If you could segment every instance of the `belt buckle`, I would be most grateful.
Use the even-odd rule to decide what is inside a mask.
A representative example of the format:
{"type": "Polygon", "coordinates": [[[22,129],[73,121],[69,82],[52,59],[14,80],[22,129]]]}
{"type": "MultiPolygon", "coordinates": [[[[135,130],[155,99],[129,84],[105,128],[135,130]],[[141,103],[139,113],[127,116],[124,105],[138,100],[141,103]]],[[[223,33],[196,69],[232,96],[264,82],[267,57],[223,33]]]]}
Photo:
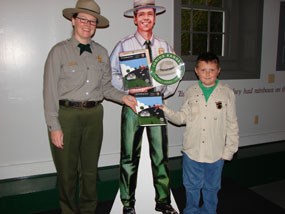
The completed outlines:
{"type": "Polygon", "coordinates": [[[84,102],[80,102],[80,108],[84,108],[83,109],[87,108],[88,104],[87,105],[87,101],[82,101],[84,102]]]}

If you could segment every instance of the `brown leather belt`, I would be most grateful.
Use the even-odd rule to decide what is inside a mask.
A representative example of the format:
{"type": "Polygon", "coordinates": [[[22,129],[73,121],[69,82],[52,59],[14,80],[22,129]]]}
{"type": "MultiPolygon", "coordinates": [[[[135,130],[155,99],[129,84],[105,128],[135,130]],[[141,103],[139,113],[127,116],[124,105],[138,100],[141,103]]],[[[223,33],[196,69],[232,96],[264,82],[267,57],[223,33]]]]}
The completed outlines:
{"type": "Polygon", "coordinates": [[[79,102],[66,100],[59,100],[59,105],[62,106],[74,108],[80,108],[82,109],[87,108],[91,108],[95,107],[101,103],[101,101],[83,101],[79,102]]]}

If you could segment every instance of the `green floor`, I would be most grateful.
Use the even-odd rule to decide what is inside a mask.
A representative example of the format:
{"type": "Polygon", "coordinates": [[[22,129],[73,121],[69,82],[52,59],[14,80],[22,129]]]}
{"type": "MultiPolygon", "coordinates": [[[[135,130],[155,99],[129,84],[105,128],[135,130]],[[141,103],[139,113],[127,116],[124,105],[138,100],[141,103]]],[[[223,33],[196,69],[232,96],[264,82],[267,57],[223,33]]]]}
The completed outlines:
{"type": "MultiPolygon", "coordinates": [[[[271,182],[285,179],[285,169],[284,171],[281,163],[285,163],[285,142],[277,142],[274,143],[248,147],[242,147],[231,162],[226,162],[224,167],[223,176],[229,178],[245,187],[250,187],[271,182]]],[[[6,214],[11,213],[22,213],[33,213],[56,209],[58,208],[58,197],[56,187],[56,174],[48,174],[26,178],[10,179],[0,181],[0,213],[6,214]]],[[[100,201],[114,200],[118,190],[118,182],[119,170],[118,166],[113,166],[111,167],[104,167],[99,169],[98,188],[98,195],[100,201]]],[[[182,182],[181,157],[178,157],[169,159],[169,164],[172,188],[182,186],[182,182]]]]}

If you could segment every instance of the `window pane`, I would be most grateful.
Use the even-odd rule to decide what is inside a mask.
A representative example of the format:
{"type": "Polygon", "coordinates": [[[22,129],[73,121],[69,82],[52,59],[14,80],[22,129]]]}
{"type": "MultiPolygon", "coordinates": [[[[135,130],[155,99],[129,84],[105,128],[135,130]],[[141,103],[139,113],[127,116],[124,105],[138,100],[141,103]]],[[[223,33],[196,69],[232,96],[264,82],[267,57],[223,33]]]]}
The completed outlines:
{"type": "Polygon", "coordinates": [[[190,31],[191,21],[191,12],[190,10],[182,9],[181,12],[181,30],[184,31],[190,31]]]}
{"type": "Polygon", "coordinates": [[[192,4],[195,5],[206,5],[206,0],[191,0],[192,4]]]}
{"type": "Polygon", "coordinates": [[[224,55],[223,54],[222,52],[223,42],[223,35],[217,34],[214,34],[210,35],[210,51],[220,56],[224,55]]]}
{"type": "Polygon", "coordinates": [[[190,34],[189,32],[187,33],[182,33],[181,40],[182,47],[181,48],[181,54],[185,56],[190,55],[190,34]]]}
{"type": "Polygon", "coordinates": [[[223,12],[211,12],[210,15],[210,31],[213,32],[223,32],[223,12]]]}
{"type": "Polygon", "coordinates": [[[205,34],[193,34],[193,51],[192,55],[199,55],[199,54],[207,51],[207,35],[205,34]]]}
{"type": "Polygon", "coordinates": [[[217,7],[222,7],[223,5],[223,0],[207,0],[207,2],[208,6],[217,7]]]}
{"type": "Polygon", "coordinates": [[[198,10],[194,10],[193,13],[193,31],[200,31],[207,32],[208,30],[207,31],[208,21],[208,12],[206,11],[198,10]]]}
{"type": "Polygon", "coordinates": [[[191,0],[182,0],[181,3],[184,4],[188,5],[190,1],[191,3],[191,0]]]}

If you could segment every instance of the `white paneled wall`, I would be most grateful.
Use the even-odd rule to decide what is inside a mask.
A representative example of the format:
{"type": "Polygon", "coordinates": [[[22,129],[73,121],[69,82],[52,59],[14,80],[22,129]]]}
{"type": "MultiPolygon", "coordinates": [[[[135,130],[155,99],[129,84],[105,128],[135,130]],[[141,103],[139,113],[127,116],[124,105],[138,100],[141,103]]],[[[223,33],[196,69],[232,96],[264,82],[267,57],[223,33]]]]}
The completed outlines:
{"type": "MultiPolygon", "coordinates": [[[[13,0],[2,0],[0,10],[0,142],[0,179],[27,176],[54,172],[54,168],[50,153],[46,128],[44,119],[42,95],[43,73],[44,63],[50,48],[56,43],[71,36],[71,23],[62,16],[62,9],[69,7],[75,7],[76,0],[27,0],[23,1],[13,0]]],[[[284,115],[285,103],[285,92],[267,94],[263,93],[243,94],[237,96],[237,107],[241,133],[241,146],[268,142],[285,139],[285,119],[284,115]],[[255,122],[258,116],[258,123],[255,122]]],[[[263,23],[263,30],[261,78],[256,80],[244,80],[226,81],[237,90],[265,88],[281,88],[285,86],[285,72],[276,72],[275,68],[276,62],[280,0],[264,0],[264,12],[263,23]],[[275,74],[275,83],[268,83],[267,79],[270,74],[275,74]]],[[[132,1],[118,0],[97,0],[101,8],[102,14],[110,19],[110,27],[106,29],[98,29],[94,39],[107,48],[110,53],[117,41],[126,35],[136,31],[133,20],[123,16],[123,12],[132,7],[132,1]]],[[[120,136],[120,106],[114,103],[105,101],[104,106],[105,115],[104,122],[104,138],[100,161],[100,166],[117,165],[119,160],[120,136]]],[[[173,45],[173,27],[175,22],[173,18],[173,0],[157,0],[156,4],[167,7],[167,12],[158,17],[155,31],[156,35],[163,38],[173,45]]],[[[169,156],[179,156],[184,128],[180,128],[169,125],[169,156]]],[[[167,102],[172,108],[178,109],[183,99],[180,95],[193,82],[187,81],[180,84],[177,93],[167,102]]]]}

